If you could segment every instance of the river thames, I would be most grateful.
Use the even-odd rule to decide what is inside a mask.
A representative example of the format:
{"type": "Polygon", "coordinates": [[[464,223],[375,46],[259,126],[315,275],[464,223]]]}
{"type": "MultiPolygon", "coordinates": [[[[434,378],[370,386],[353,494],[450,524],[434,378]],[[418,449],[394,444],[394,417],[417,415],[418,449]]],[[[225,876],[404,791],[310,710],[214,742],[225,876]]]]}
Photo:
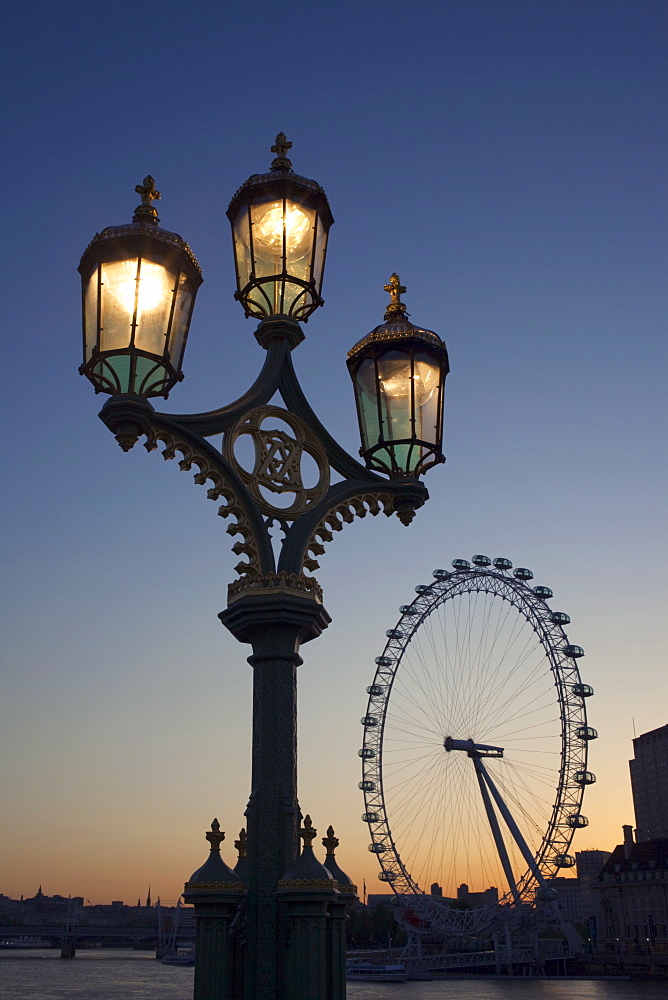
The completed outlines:
{"type": "MultiPolygon", "coordinates": [[[[74,960],[61,960],[58,950],[12,951],[0,952],[0,1000],[192,1000],[193,969],[164,966],[155,960],[152,953],[105,949],[80,951],[74,960]]],[[[667,1000],[668,983],[580,980],[459,980],[386,984],[348,983],[348,1000],[384,1000],[389,997],[399,1000],[667,1000]]]]}

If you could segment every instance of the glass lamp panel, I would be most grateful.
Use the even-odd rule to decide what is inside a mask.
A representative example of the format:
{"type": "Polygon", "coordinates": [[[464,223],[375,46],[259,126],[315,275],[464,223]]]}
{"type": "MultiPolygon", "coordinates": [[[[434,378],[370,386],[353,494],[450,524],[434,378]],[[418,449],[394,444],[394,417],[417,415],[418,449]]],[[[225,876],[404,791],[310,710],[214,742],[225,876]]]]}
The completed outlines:
{"type": "Polygon", "coordinates": [[[126,260],[101,263],[101,326],[99,347],[101,351],[117,350],[129,347],[131,342],[132,322],[134,311],[136,282],[139,259],[134,258],[126,260]]]}
{"type": "Polygon", "coordinates": [[[287,273],[304,281],[310,280],[311,258],[315,220],[315,211],[305,206],[284,198],[257,203],[251,207],[254,271],[257,278],[287,273]]]}
{"type": "Polygon", "coordinates": [[[169,346],[170,356],[173,366],[178,369],[181,365],[184,343],[189,321],[192,306],[193,294],[190,283],[186,275],[182,273],[180,276],[175,300],[169,346]]]}
{"type": "Polygon", "coordinates": [[[118,391],[122,393],[130,392],[133,387],[130,384],[130,369],[131,357],[129,354],[112,356],[99,366],[102,373],[108,375],[105,371],[107,367],[112,370],[118,381],[118,391]]]}
{"type": "Polygon", "coordinates": [[[176,274],[170,271],[165,267],[142,258],[138,275],[137,312],[137,324],[135,332],[135,346],[139,349],[155,355],[164,356],[172,303],[177,278],[176,274]]]}
{"type": "Polygon", "coordinates": [[[405,440],[412,438],[412,369],[410,353],[403,351],[390,351],[377,358],[378,376],[378,386],[385,427],[383,437],[389,441],[405,440]]]}
{"type": "Polygon", "coordinates": [[[438,446],[440,418],[440,395],[439,391],[440,375],[440,366],[434,358],[425,353],[417,353],[414,359],[413,377],[415,408],[415,433],[417,438],[428,443],[438,446]]]}
{"type": "Polygon", "coordinates": [[[253,269],[250,242],[250,228],[248,210],[245,205],[239,212],[234,223],[234,241],[236,262],[238,273],[239,287],[244,288],[248,282],[253,269]]]}
{"type": "Polygon", "coordinates": [[[377,390],[378,386],[374,360],[368,357],[360,364],[355,377],[355,382],[363,450],[367,451],[379,443],[381,436],[381,431],[379,419],[377,390]]]}
{"type": "Polygon", "coordinates": [[[93,349],[97,345],[98,331],[98,267],[92,271],[85,288],[84,300],[85,345],[84,360],[86,362],[91,358],[93,349]]]}
{"type": "Polygon", "coordinates": [[[325,258],[326,254],[327,240],[327,233],[323,227],[321,219],[318,217],[317,224],[315,252],[314,257],[313,279],[317,293],[321,294],[325,258]]]}

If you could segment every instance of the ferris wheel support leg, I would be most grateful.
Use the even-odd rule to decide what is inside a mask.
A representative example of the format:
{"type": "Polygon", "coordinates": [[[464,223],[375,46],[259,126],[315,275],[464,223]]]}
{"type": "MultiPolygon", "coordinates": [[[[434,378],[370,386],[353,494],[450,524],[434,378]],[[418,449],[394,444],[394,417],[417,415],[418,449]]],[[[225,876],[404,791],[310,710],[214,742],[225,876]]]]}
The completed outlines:
{"type": "Polygon", "coordinates": [[[502,815],[526,862],[540,886],[547,886],[546,881],[536,863],[534,857],[513,817],[501,796],[495,784],[479,758],[474,759],[502,815]]]}
{"type": "Polygon", "coordinates": [[[487,816],[500,860],[515,902],[519,902],[519,895],[502,833],[484,779],[484,769],[478,756],[473,756],[473,762],[487,816]]]}
{"type": "MultiPolygon", "coordinates": [[[[548,884],[536,864],[535,859],[493,781],[479,758],[474,758],[474,762],[479,765],[480,770],[505,821],[533,874],[540,886],[545,888],[548,884]]],[[[582,952],[582,940],[573,926],[564,920],[557,901],[555,899],[550,905],[553,915],[558,922],[572,952],[577,954],[582,952]]]]}

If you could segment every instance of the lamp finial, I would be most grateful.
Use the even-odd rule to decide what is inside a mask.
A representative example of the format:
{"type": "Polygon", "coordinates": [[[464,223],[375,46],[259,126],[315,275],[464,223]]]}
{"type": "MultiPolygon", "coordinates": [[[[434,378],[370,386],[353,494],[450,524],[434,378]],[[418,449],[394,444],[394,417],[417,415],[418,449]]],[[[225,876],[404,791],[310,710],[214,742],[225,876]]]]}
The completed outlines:
{"type": "Polygon", "coordinates": [[[148,175],[144,179],[143,184],[135,187],[136,193],[140,195],[142,200],[141,205],[137,207],[133,218],[133,222],[143,224],[158,225],[159,221],[157,210],[153,207],[152,202],[161,198],[161,194],[155,187],[155,183],[152,176],[148,175]]]}
{"type": "Polygon", "coordinates": [[[306,815],[304,818],[304,824],[300,831],[300,835],[303,839],[305,848],[311,848],[313,839],[317,836],[317,830],[313,827],[310,815],[306,815]]]}
{"type": "Polygon", "coordinates": [[[387,308],[385,315],[385,320],[389,322],[395,320],[405,317],[407,315],[406,306],[400,299],[401,294],[406,293],[406,287],[401,284],[399,277],[397,273],[392,273],[388,284],[384,285],[384,290],[390,294],[391,301],[387,308]]]}
{"type": "Polygon", "coordinates": [[[284,132],[280,132],[276,137],[275,143],[271,148],[271,152],[276,154],[275,158],[272,162],[271,167],[271,171],[286,170],[292,170],[292,164],[290,160],[286,155],[287,151],[292,148],[292,142],[288,141],[284,132]]]}
{"type": "Polygon", "coordinates": [[[239,861],[245,859],[247,847],[247,834],[245,828],[241,828],[239,835],[239,839],[234,842],[235,849],[238,851],[239,861]]]}
{"type": "Polygon", "coordinates": [[[330,825],[327,830],[327,837],[322,839],[322,843],[325,847],[327,852],[327,856],[333,856],[336,848],[339,846],[339,839],[335,836],[333,827],[330,825]]]}
{"type": "Polygon", "coordinates": [[[218,819],[214,818],[211,824],[211,831],[207,831],[206,835],[206,839],[210,842],[212,851],[219,851],[221,842],[225,839],[225,833],[220,831],[220,825],[218,819]]]}

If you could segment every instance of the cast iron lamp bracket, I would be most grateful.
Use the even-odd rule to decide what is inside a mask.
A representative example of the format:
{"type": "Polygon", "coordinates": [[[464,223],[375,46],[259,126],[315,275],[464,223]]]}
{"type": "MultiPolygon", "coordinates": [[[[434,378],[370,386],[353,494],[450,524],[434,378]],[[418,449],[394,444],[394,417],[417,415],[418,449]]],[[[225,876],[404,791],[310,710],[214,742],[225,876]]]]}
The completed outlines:
{"type": "Polygon", "coordinates": [[[318,568],[317,556],[343,525],[369,513],[397,514],[404,525],[410,523],[416,510],[429,498],[425,485],[412,478],[388,480],[364,467],[335,441],[315,415],[301,388],[292,363],[291,352],[301,338],[300,325],[286,317],[275,316],[260,323],[255,336],[266,349],[265,363],[254,384],[235,402],[210,412],[174,415],[156,412],[148,400],[129,394],[110,397],[99,415],[126,451],[143,435],[148,452],[163,446],[162,456],[168,461],[180,453],[179,468],[190,472],[196,466],[195,483],[208,486],[208,499],[223,501],[218,514],[234,519],[226,531],[237,538],[232,551],[244,558],[234,567],[240,578],[228,588],[228,604],[252,593],[286,591],[321,603],[322,595],[316,580],[304,573],[318,568]],[[241,463],[234,448],[242,436],[251,437],[255,459],[252,469],[241,463]],[[304,487],[300,465],[305,454],[316,463],[318,475],[316,486],[304,487]],[[277,523],[284,533],[277,559],[274,554],[270,530],[277,523]],[[280,507],[273,500],[284,493],[295,497],[291,505],[280,507]],[[268,405],[278,393],[284,406],[268,405]],[[222,436],[221,449],[209,439],[222,436]],[[341,479],[333,484],[332,472],[341,479]]]}

